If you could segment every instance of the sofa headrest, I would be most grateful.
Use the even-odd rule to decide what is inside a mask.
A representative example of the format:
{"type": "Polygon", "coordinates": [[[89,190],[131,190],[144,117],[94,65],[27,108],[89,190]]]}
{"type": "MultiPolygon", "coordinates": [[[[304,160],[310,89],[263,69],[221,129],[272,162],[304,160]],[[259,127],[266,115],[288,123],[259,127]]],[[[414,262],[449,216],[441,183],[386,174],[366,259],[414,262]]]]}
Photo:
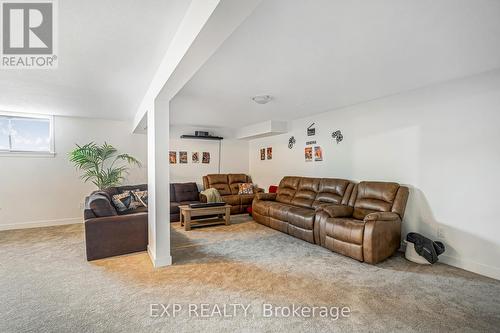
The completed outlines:
{"type": "Polygon", "coordinates": [[[354,210],[353,217],[362,220],[368,214],[374,212],[390,212],[396,197],[399,188],[399,184],[390,182],[367,182],[365,181],[357,184],[352,197],[355,201],[351,200],[351,204],[353,201],[354,210]]]}
{"type": "MultiPolygon", "coordinates": [[[[187,183],[174,183],[170,185],[173,187],[174,196],[176,196],[174,198],[176,202],[190,201],[198,201],[199,199],[199,193],[197,185],[195,182],[191,182],[187,183]]],[[[173,202],[171,197],[171,202],[173,202]]]]}

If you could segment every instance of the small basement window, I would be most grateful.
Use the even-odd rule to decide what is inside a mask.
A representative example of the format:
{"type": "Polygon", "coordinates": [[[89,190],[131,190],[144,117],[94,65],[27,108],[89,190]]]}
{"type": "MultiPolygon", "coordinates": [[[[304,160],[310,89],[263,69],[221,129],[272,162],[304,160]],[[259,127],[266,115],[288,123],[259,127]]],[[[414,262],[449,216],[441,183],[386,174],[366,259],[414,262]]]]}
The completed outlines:
{"type": "Polygon", "coordinates": [[[0,154],[54,154],[54,142],[53,127],[54,117],[43,115],[24,115],[4,113],[0,112],[0,154]]]}

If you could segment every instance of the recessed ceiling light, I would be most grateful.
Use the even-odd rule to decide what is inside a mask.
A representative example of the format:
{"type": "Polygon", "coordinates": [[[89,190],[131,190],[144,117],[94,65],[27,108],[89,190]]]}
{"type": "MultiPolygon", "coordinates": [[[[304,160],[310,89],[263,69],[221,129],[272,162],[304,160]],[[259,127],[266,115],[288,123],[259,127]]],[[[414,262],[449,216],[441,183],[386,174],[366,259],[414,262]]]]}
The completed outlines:
{"type": "Polygon", "coordinates": [[[265,104],[271,101],[272,100],[272,96],[270,95],[260,95],[252,98],[253,101],[259,104],[265,104]]]}

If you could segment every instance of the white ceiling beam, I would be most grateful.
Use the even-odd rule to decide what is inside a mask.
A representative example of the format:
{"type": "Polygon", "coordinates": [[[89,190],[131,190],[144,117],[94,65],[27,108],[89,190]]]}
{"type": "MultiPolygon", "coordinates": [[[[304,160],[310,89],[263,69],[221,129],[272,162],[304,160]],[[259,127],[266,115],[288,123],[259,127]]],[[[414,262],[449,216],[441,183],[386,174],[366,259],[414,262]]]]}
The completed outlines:
{"type": "Polygon", "coordinates": [[[170,45],[137,111],[133,125],[133,132],[142,132],[146,127],[147,107],[157,98],[168,102],[199,69],[232,33],[253,11],[262,0],[193,0],[170,45]]]}

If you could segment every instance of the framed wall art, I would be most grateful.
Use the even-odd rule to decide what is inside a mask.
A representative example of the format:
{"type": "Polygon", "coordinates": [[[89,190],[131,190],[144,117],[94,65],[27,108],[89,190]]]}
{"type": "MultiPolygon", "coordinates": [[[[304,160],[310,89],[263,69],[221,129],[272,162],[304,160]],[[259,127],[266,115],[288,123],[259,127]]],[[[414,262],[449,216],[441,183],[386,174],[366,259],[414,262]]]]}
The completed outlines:
{"type": "Polygon", "coordinates": [[[313,148],[311,147],[305,147],[304,151],[305,161],[308,162],[312,162],[313,160],[313,148]]]}
{"type": "Polygon", "coordinates": [[[272,158],[272,147],[268,147],[267,150],[267,160],[271,160],[272,158]]]}
{"type": "Polygon", "coordinates": [[[176,151],[169,151],[169,163],[172,164],[176,164],[177,162],[177,155],[176,151]]]}
{"type": "Polygon", "coordinates": [[[179,154],[179,164],[187,164],[188,162],[188,155],[187,151],[180,151],[179,154]]]}
{"type": "Polygon", "coordinates": [[[210,162],[210,152],[203,152],[202,157],[202,163],[205,164],[209,164],[210,162]]]}

